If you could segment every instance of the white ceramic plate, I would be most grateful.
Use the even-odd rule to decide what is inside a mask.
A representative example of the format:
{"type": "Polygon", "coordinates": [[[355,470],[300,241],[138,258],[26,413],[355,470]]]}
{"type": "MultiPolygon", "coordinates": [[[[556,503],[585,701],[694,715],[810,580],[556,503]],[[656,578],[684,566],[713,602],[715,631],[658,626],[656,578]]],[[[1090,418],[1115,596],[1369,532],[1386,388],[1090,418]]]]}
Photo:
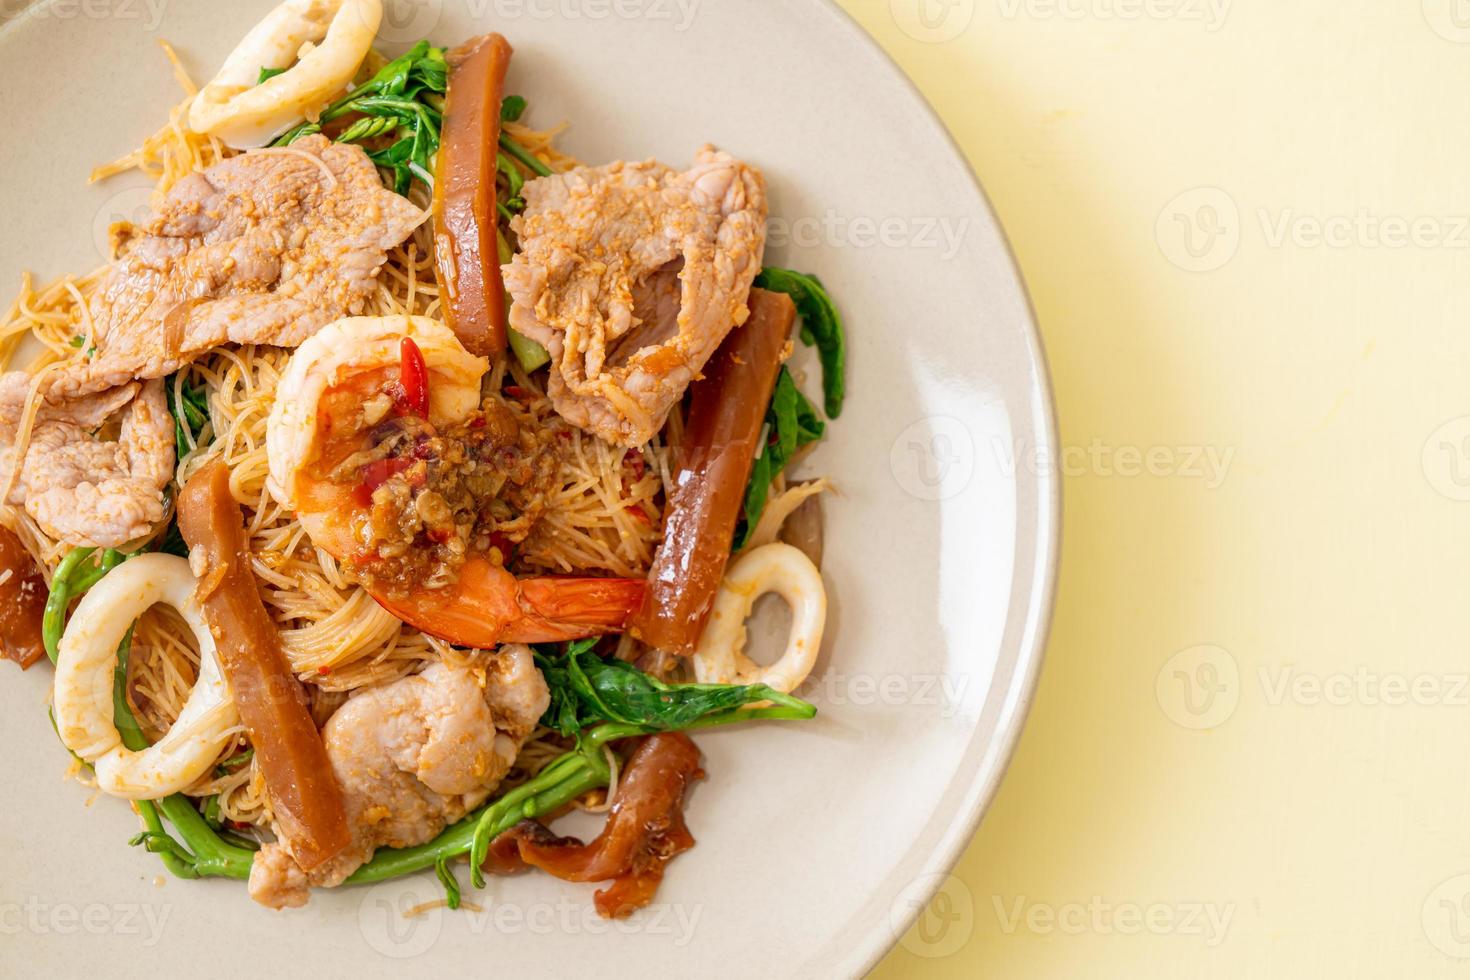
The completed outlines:
{"type": "MultiPolygon", "coordinates": [[[[395,910],[438,895],[433,877],[317,895],[307,909],[280,915],[252,905],[239,882],[165,880],[157,858],[125,844],[138,827],[127,806],[62,779],[67,760],[45,717],[50,668],[0,666],[0,744],[6,745],[0,828],[0,954],[8,966],[35,975],[387,975],[404,969],[444,976],[850,976],[868,969],[897,938],[968,841],[1006,763],[1031,698],[1049,613],[1058,528],[1058,482],[1037,462],[1056,458],[1045,368],[1026,298],[1000,230],[967,165],[919,94],[858,28],[823,0],[420,0],[393,8],[382,32],[396,49],[426,34],[443,43],[496,28],[516,44],[510,89],[529,97],[533,123],[572,122],[564,146],[585,161],[654,156],[680,166],[707,140],[763,166],[771,187],[773,231],[767,262],[819,273],[847,315],[850,349],[847,409],[805,471],[829,474],[842,494],[828,501],[826,577],[834,604],[819,676],[805,691],[822,709],[816,722],[752,727],[700,736],[709,775],[688,806],[698,847],[673,863],[654,908],[617,927],[594,917],[590,887],[523,875],[469,896],[485,914],[436,912],[407,922],[395,910]]],[[[148,197],[136,179],[86,187],[90,167],[130,149],[157,126],[179,94],[156,42],[173,42],[197,78],[207,77],[270,1],[67,0],[30,6],[11,0],[0,36],[0,89],[6,100],[0,277],[7,300],[23,269],[47,277],[99,264],[109,222],[138,213],[148,197]]]]}

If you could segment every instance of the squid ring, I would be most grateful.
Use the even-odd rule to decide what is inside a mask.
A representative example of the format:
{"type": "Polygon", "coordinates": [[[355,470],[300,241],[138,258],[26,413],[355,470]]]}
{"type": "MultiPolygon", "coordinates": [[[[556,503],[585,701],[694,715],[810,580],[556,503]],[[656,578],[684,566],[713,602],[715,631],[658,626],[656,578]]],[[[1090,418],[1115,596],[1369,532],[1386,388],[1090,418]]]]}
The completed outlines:
{"type": "Polygon", "coordinates": [[[285,0],[253,28],[227,58],[218,75],[195,97],[189,111],[189,126],[198,133],[215,136],[234,149],[260,147],[322,107],[350,83],[371,47],[382,17],[382,0],[285,0]],[[286,70],[257,85],[261,68],[286,70]]]}
{"type": "Polygon", "coordinates": [[[164,554],[148,554],[133,558],[114,569],[87,593],[72,616],[61,639],[53,692],[53,704],[58,732],[67,748],[94,767],[99,787],[107,793],[131,799],[158,799],[187,788],[213,764],[239,724],[236,708],[222,675],[214,640],[195,595],[196,580],[186,559],[164,554]],[[200,674],[177,720],[163,738],[144,751],[126,750],[114,723],[113,674],[119,645],[138,616],[159,602],[174,606],[197,638],[200,650],[200,674]]]}
{"type": "Polygon", "coordinates": [[[810,559],[794,546],[774,542],[754,549],[739,557],[726,574],[693,659],[696,678],[701,683],[763,684],[788,694],[803,682],[815,665],[822,638],[826,613],[826,595],[820,573],[810,559]],[[743,652],[746,638],[745,622],[758,598],[767,592],[780,595],[791,608],[792,624],[784,653],[775,663],[764,667],[750,660],[743,652]]]}

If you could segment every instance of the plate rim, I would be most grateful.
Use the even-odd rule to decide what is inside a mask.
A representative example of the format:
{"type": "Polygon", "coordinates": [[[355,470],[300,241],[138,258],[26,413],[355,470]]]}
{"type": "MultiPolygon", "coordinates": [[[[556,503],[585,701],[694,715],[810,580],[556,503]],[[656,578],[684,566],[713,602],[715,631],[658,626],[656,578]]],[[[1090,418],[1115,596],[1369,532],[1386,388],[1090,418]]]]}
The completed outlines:
{"type": "MultiPolygon", "coordinates": [[[[1062,482],[1054,471],[1037,473],[1037,535],[1033,543],[1036,569],[1022,593],[1013,581],[1007,616],[1015,614],[1017,606],[1035,615],[1034,627],[1024,634],[1002,706],[1015,705],[1009,720],[998,727],[991,741],[997,748],[993,764],[972,776],[966,796],[974,802],[963,812],[957,812],[914,879],[928,881],[900,916],[891,916],[887,928],[872,928],[849,961],[858,964],[857,976],[866,976],[896,947],[940,888],[943,878],[951,874],[979,829],[1013,760],[1034,701],[1055,616],[1062,533],[1062,482]]],[[[1012,242],[972,162],[937,110],[899,63],[859,21],[835,0],[810,0],[832,23],[909,91],[962,167],[995,229],[1022,301],[1023,334],[1036,367],[1034,385],[1038,403],[1037,452],[1053,458],[1060,441],[1056,403],[1049,362],[1032,296],[1012,242]]]]}

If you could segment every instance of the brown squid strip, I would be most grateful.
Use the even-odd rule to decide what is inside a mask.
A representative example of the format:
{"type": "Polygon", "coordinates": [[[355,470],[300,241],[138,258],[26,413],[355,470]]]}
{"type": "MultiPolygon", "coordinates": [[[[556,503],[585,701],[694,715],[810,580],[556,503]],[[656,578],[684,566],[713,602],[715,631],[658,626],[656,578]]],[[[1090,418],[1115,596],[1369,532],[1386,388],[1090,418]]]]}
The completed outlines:
{"type": "Polygon", "coordinates": [[[477,356],[494,356],[506,348],[506,315],[497,236],[496,183],[500,116],[505,76],[513,48],[500,34],[488,34],[470,40],[448,53],[450,68],[440,146],[436,161],[433,219],[436,262],[446,322],[469,351],[477,356]]]}
{"type": "Polygon", "coordinates": [[[23,670],[40,659],[45,652],[42,629],[43,618],[48,592],[44,579],[30,554],[16,535],[5,527],[0,527],[0,600],[0,658],[15,661],[23,670]]]}
{"type": "Polygon", "coordinates": [[[704,775],[699,767],[699,751],[685,734],[659,733],[644,739],[630,757],[622,773],[606,825],[597,838],[586,844],[575,838],[557,836],[540,823],[526,819],[499,835],[491,845],[487,865],[491,871],[505,875],[530,865],[568,881],[610,881],[611,885],[595,893],[594,902],[601,917],[622,918],[647,905],[653,898],[668,862],[695,843],[684,821],[682,806],[687,784],[704,775]]]}
{"type": "Polygon", "coordinates": [[[704,369],[704,376],[691,385],[691,401],[682,444],[668,494],[663,540],[652,564],[642,607],[630,623],[630,632],[656,649],[687,655],[693,653],[709,616],[724,573],[762,428],[796,315],[794,304],[788,295],[753,288],[749,301],[750,315],[746,323],[731,332],[704,369]]]}
{"type": "Polygon", "coordinates": [[[263,605],[251,569],[242,512],[231,492],[228,465],[218,460],[191,477],[178,498],[179,525],[193,557],[203,553],[205,568],[196,592],[217,647],[222,668],[255,751],[255,756],[271,799],[277,829],[298,864],[306,871],[316,867],[343,850],[351,840],[344,800],[301,685],[290,669],[276,627],[263,605]]]}

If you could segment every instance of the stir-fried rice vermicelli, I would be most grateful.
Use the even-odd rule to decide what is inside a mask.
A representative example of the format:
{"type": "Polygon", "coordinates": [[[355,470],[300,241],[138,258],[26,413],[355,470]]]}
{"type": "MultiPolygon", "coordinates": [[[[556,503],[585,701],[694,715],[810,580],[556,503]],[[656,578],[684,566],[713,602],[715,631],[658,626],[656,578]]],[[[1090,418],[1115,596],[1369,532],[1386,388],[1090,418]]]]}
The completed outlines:
{"type": "MultiPolygon", "coordinates": [[[[404,624],[344,577],[334,558],[313,546],[300,522],[267,493],[266,422],[289,350],[250,346],[216,350],[173,375],[168,397],[176,401],[186,389],[202,389],[207,395],[209,420],[194,449],[178,460],[177,481],[180,486],[206,461],[222,457],[230,467],[232,493],[244,508],[256,575],[265,604],[278,623],[291,665],[324,715],[352,690],[402,677],[434,659],[471,665],[486,652],[459,650],[404,624]]],[[[516,556],[527,571],[563,572],[591,570],[635,577],[646,572],[658,542],[659,500],[668,463],[657,444],[634,466],[625,451],[573,429],[538,527],[516,556]]],[[[28,277],[0,324],[0,370],[22,365],[35,373],[85,357],[92,338],[87,302],[107,271],[105,267],[38,287],[28,277]],[[27,365],[10,363],[39,344],[40,350],[27,365]]],[[[129,665],[129,699],[147,735],[157,739],[175,720],[197,676],[199,655],[194,637],[173,609],[159,605],[143,615],[134,634],[129,665]]],[[[132,153],[94,172],[93,180],[135,169],[155,177],[157,201],[181,178],[233,154],[216,139],[191,131],[183,122],[196,89],[168,45],[164,46],[188,97],[171,111],[169,122],[132,153]]],[[[439,315],[439,290],[434,277],[432,230],[422,225],[406,242],[390,251],[365,315],[439,315]]],[[[269,825],[268,799],[253,758],[240,765],[229,764],[246,744],[242,728],[216,768],[185,792],[196,797],[219,795],[220,817],[240,825],[269,825]]],[[[485,395],[498,398],[506,370],[521,394],[505,403],[519,418],[544,422],[554,413],[539,383],[511,359],[502,359],[485,382],[485,395]]],[[[69,549],[17,511],[19,537],[49,576],[69,549]]],[[[505,786],[535,772],[564,748],[541,730],[526,743],[505,786]]],[[[557,131],[539,131],[508,123],[516,138],[555,171],[575,163],[551,145],[557,131]]],[[[362,71],[369,75],[384,63],[374,54],[362,71]]],[[[415,203],[427,206],[421,187],[414,188],[415,203]]],[[[612,787],[591,800],[611,798],[612,787]]]]}
{"type": "Polygon", "coordinates": [[[180,878],[234,878],[263,907],[300,908],[315,891],[434,872],[450,908],[462,907],[456,865],[475,888],[524,868],[603,886],[592,896],[599,916],[621,919],[652,901],[668,862],[697,843],[683,812],[689,788],[707,775],[694,733],[725,726],[812,720],[819,709],[797,693],[822,657],[829,599],[821,571],[823,479],[787,481],[843,409],[847,341],[839,305],[816,274],[765,264],[770,198],[763,165],[699,138],[683,167],[623,156],[584,166],[555,147],[558,132],[522,124],[529,100],[507,88],[512,41],[494,30],[450,44],[424,37],[390,60],[376,52],[382,0],[284,0],[242,38],[207,85],[197,87],[165,44],[184,98],[136,150],[93,171],[92,181],[137,171],[154,182],[149,216],[109,227],[110,264],[40,286],[26,276],[0,327],[0,659],[52,665],[50,717],[77,780],[131,803],[142,830],[128,841],[180,878]],[[747,655],[748,625],[765,595],[788,607],[784,646],[774,658],[747,655]],[[595,839],[564,837],[551,825],[572,808],[608,815],[595,839]],[[821,369],[808,376],[788,362],[804,347],[821,369]]]}

